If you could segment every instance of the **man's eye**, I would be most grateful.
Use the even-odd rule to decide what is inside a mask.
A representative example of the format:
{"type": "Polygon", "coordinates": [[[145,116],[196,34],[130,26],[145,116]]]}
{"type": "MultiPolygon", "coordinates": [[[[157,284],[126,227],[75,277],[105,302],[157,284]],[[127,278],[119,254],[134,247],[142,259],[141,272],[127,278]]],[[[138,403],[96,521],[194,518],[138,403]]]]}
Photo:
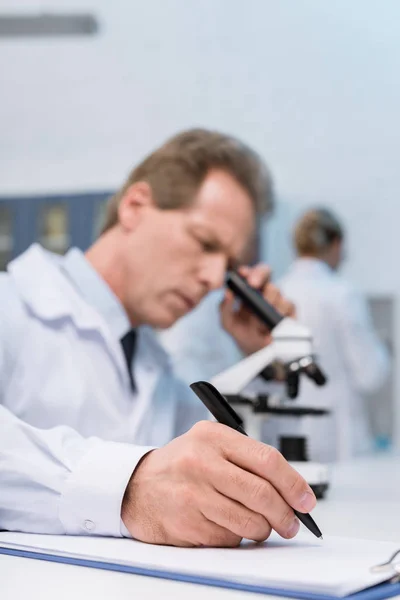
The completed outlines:
{"type": "Polygon", "coordinates": [[[209,252],[209,253],[217,251],[216,250],[216,246],[214,243],[203,240],[201,243],[202,247],[205,252],[209,252]]]}

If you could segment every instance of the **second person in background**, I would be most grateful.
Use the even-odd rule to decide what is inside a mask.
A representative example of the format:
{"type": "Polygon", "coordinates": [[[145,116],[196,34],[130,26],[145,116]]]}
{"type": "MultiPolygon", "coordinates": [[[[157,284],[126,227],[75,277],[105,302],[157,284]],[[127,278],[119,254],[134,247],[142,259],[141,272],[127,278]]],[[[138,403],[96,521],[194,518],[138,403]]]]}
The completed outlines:
{"type": "Polygon", "coordinates": [[[319,363],[328,377],[327,385],[318,389],[304,377],[301,383],[301,389],[297,402],[307,406],[326,407],[332,411],[327,417],[305,417],[301,419],[270,419],[265,426],[266,440],[272,442],[282,429],[285,434],[307,436],[310,459],[327,462],[344,459],[370,451],[372,446],[367,409],[362,395],[376,391],[382,386],[388,373],[389,363],[388,352],[375,333],[365,299],[337,272],[344,257],[344,230],[336,215],[325,209],[314,209],[306,212],[296,223],[294,231],[294,242],[297,258],[286,275],[279,283],[280,289],[295,303],[298,319],[311,330],[319,363]]]}

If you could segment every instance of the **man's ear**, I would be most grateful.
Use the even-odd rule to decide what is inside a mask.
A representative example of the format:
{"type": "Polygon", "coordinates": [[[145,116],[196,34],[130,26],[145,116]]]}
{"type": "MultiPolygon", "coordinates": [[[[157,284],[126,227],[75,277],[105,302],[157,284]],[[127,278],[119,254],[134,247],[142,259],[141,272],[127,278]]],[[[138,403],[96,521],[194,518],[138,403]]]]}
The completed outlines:
{"type": "Polygon", "coordinates": [[[130,231],[134,230],[139,222],[144,211],[147,209],[155,206],[150,185],[146,182],[136,182],[127,189],[119,204],[118,211],[118,220],[123,229],[130,231]]]}

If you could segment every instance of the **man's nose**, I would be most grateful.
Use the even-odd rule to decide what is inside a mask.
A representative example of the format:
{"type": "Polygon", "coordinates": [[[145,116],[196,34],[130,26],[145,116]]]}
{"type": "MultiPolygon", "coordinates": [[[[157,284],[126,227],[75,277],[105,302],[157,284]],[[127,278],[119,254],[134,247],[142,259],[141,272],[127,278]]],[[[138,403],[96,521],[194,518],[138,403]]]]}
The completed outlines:
{"type": "Polygon", "coordinates": [[[204,262],[201,269],[200,276],[202,283],[206,286],[209,291],[217,289],[224,285],[227,263],[225,256],[221,255],[208,256],[204,262]]]}

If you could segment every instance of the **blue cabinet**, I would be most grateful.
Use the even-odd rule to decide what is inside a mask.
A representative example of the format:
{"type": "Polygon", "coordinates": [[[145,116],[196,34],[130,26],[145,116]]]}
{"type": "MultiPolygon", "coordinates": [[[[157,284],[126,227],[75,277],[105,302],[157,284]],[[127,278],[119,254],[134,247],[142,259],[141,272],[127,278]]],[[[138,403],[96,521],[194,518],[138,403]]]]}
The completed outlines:
{"type": "Polygon", "coordinates": [[[113,192],[109,191],[80,194],[62,194],[10,197],[0,197],[0,270],[4,269],[8,261],[18,255],[30,246],[33,242],[38,241],[49,250],[62,254],[72,245],[86,250],[97,236],[101,227],[106,202],[113,192]]]}

